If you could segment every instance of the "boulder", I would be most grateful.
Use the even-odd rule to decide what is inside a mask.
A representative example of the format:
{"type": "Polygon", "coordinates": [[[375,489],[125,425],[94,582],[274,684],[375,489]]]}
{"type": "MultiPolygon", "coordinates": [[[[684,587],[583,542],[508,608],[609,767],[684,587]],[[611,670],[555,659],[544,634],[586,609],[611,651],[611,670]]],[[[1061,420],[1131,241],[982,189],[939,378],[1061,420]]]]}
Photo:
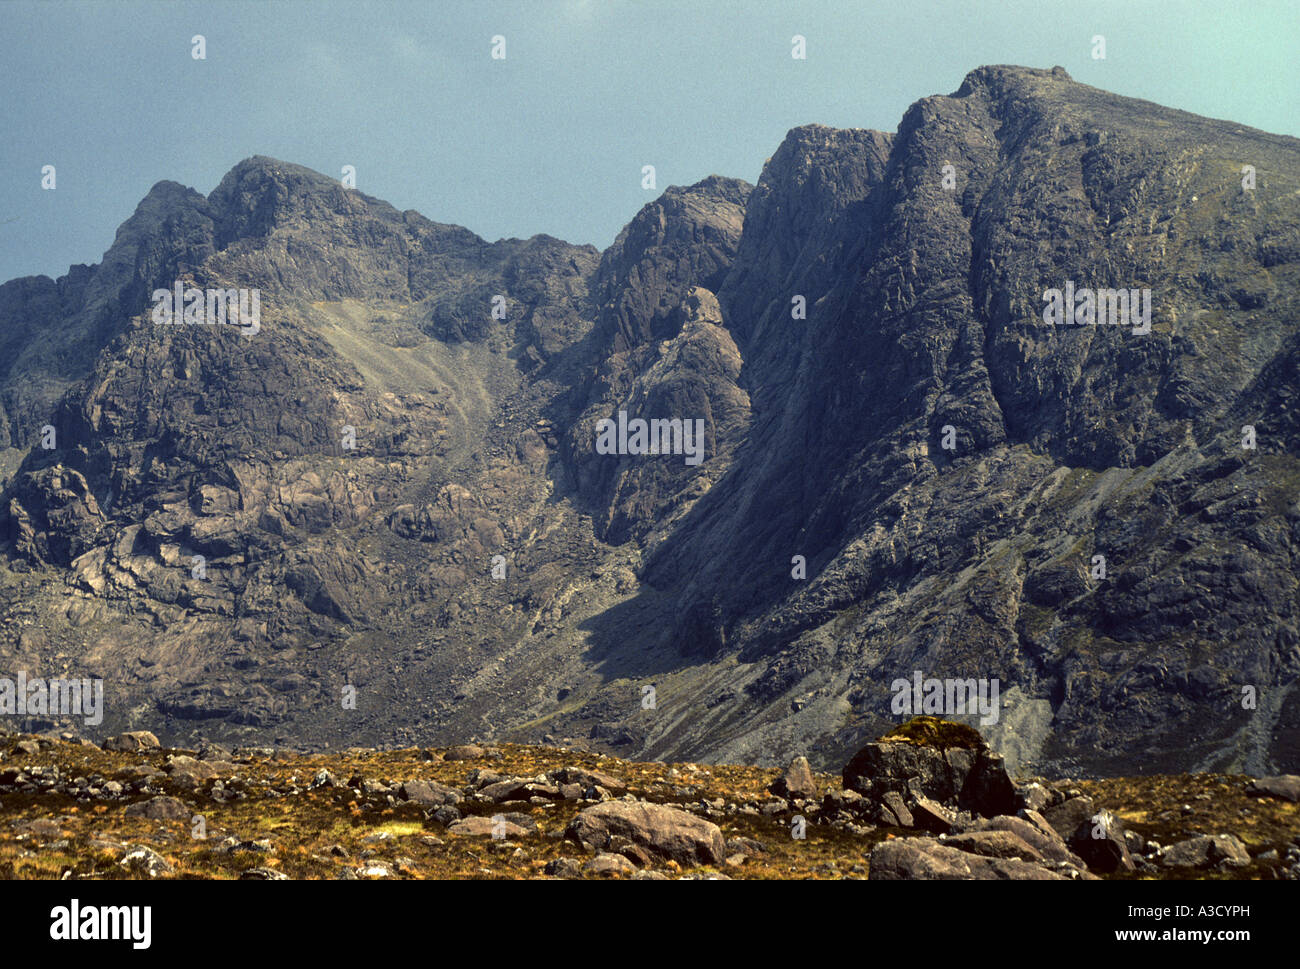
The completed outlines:
{"type": "Polygon", "coordinates": [[[585,874],[603,877],[613,877],[630,876],[637,871],[636,866],[622,855],[602,852],[585,864],[582,870],[585,874]]]}
{"type": "Polygon", "coordinates": [[[496,823],[491,817],[479,816],[470,816],[453,822],[445,828],[448,834],[459,836],[482,836],[495,837],[494,832],[499,831],[503,838],[510,838],[527,836],[530,832],[525,828],[509,820],[503,820],[499,830],[496,823]]]}
{"type": "Polygon", "coordinates": [[[1069,846],[1087,865],[1090,870],[1103,873],[1134,870],[1135,866],[1128,848],[1124,827],[1121,821],[1108,811],[1103,811],[1081,822],[1069,841],[1069,846]]]}
{"type": "Polygon", "coordinates": [[[816,796],[816,784],[807,757],[799,756],[794,758],[784,772],[770,785],[769,790],[776,796],[786,798],[811,798],[816,796]]]}
{"type": "Polygon", "coordinates": [[[645,802],[612,801],[586,808],[573,819],[565,833],[565,837],[586,847],[603,849],[619,836],[644,849],[653,858],[674,861],[683,865],[720,864],[727,855],[725,840],[718,826],[683,810],[645,802]]]}
{"type": "Polygon", "coordinates": [[[891,839],[875,846],[869,858],[869,880],[1066,880],[1066,876],[1050,871],[1035,864],[1012,858],[992,858],[968,853],[929,838],[891,839]]]}
{"type": "Polygon", "coordinates": [[[130,752],[154,749],[159,749],[161,745],[157,737],[149,731],[132,731],[116,735],[107,739],[104,744],[104,749],[110,751],[125,751],[130,752]]]}
{"type": "Polygon", "coordinates": [[[844,787],[880,802],[888,791],[913,798],[924,797],[946,807],[956,807],[987,816],[1013,813],[1018,805],[1019,798],[1001,756],[992,752],[971,727],[919,716],[880,740],[866,745],[845,766],[842,773],[844,787]]]}
{"type": "Polygon", "coordinates": [[[1070,839],[1083,823],[1092,817],[1095,812],[1094,802],[1087,795],[1068,799],[1052,807],[1042,810],[1041,814],[1056,832],[1064,839],[1070,839]]]}
{"type": "Polygon", "coordinates": [[[877,820],[884,825],[909,828],[913,826],[913,817],[900,793],[893,791],[887,791],[881,796],[877,811],[877,820]]]}
{"type": "Polygon", "coordinates": [[[951,829],[954,820],[952,812],[941,805],[925,797],[917,797],[911,807],[912,827],[938,834],[946,833],[951,829]]]}
{"type": "Polygon", "coordinates": [[[433,781],[417,780],[408,780],[401,784],[399,790],[400,797],[404,800],[427,806],[455,805],[464,798],[460,791],[433,781]]]}
{"type": "Polygon", "coordinates": [[[1201,835],[1171,845],[1164,849],[1159,858],[1159,865],[1168,868],[1182,867],[1202,869],[1229,868],[1243,867],[1250,864],[1251,859],[1243,843],[1231,834],[1201,835]]]}
{"type": "Polygon", "coordinates": [[[140,872],[151,878],[174,873],[174,867],[165,859],[155,851],[143,845],[132,845],[118,864],[127,870],[140,872]]]}
{"type": "Polygon", "coordinates": [[[942,845],[977,855],[998,858],[1017,858],[1028,861],[1042,861],[1042,855],[1018,835],[1008,830],[986,830],[943,836],[942,845]]]}
{"type": "Polygon", "coordinates": [[[448,761],[456,761],[480,759],[486,756],[486,752],[484,748],[476,745],[461,745],[450,748],[446,751],[443,758],[448,761]]]}
{"type": "Polygon", "coordinates": [[[1005,831],[1013,834],[1033,848],[1036,852],[1049,861],[1069,863],[1081,869],[1085,867],[1084,861],[1070,850],[1063,838],[1036,812],[1027,812],[1031,817],[1001,816],[989,819],[979,819],[966,830],[976,832],[1005,831]]]}
{"type": "Polygon", "coordinates": [[[182,820],[189,820],[193,814],[191,808],[182,801],[174,797],[158,796],[145,801],[138,802],[128,805],[123,812],[125,817],[153,819],[182,820]]]}
{"type": "Polygon", "coordinates": [[[583,869],[581,863],[574,859],[568,858],[559,858],[547,862],[543,870],[544,874],[551,877],[564,878],[576,878],[581,876],[583,869]]]}
{"type": "Polygon", "coordinates": [[[1288,774],[1290,775],[1278,775],[1254,779],[1247,788],[1246,793],[1253,796],[1264,796],[1273,797],[1293,802],[1300,802],[1300,775],[1288,774]]]}
{"type": "Polygon", "coordinates": [[[626,791],[626,785],[619,779],[600,771],[573,767],[566,767],[553,772],[549,776],[552,781],[560,785],[577,785],[584,791],[594,787],[600,787],[613,793],[620,794],[626,791]]]}

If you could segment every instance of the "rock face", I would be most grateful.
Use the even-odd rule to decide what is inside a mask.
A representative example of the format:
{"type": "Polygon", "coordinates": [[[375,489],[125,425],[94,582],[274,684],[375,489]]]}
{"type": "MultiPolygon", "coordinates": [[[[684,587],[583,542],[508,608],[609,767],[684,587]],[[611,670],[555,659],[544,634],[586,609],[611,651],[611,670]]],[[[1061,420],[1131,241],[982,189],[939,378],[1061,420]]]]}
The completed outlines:
{"type": "Polygon", "coordinates": [[[570,824],[565,833],[566,838],[584,846],[602,850],[623,840],[647,852],[652,858],[675,861],[684,865],[720,864],[726,856],[726,844],[720,829],[714,824],[685,811],[651,803],[618,801],[593,806],[582,810],[570,824]]]}
{"type": "MultiPolygon", "coordinates": [[[[1261,776],[1300,769],[1300,613],[1295,563],[1300,546],[1300,142],[1106,93],[1053,70],[984,66],[951,94],[918,100],[892,134],[809,125],[791,130],[754,185],[715,176],[650,201],[604,254],[545,236],[491,242],[343,187],[335,179],[263,156],[239,162],[208,196],[168,181],[153,187],[97,265],[0,285],[0,666],[49,676],[71,657],[106,679],[105,734],[154,723],[170,745],[203,736],[261,742],[408,744],[570,735],[631,755],[778,764],[812,750],[821,769],[839,765],[897,716],[891,683],[914,674],[997,680],[1003,688],[988,739],[1037,773],[1232,770],[1261,776]],[[153,322],[153,292],[177,285],[259,291],[259,330],[153,322]],[[595,426],[622,411],[632,419],[701,421],[703,457],[596,453],[595,426]],[[1150,327],[1047,323],[1044,292],[1067,287],[1151,290],[1150,327]]],[[[956,749],[905,767],[1003,814],[1001,770],[956,749]]],[[[901,798],[901,774],[883,762],[870,765],[901,798]]]]}

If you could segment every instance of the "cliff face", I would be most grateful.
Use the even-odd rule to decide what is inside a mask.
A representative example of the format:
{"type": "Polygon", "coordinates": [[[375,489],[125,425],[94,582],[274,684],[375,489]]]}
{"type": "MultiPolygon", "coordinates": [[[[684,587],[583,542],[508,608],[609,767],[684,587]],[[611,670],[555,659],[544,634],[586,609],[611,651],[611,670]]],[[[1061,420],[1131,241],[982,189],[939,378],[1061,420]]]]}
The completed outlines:
{"type": "Polygon", "coordinates": [[[649,202],[604,254],[546,237],[493,242],[388,206],[300,167],[258,157],[237,165],[210,196],[160,182],[123,227],[101,265],[0,286],[0,443],[4,450],[4,666],[104,676],[108,730],[140,722],[185,736],[248,735],[340,744],[583,735],[628,754],[773,763],[799,751],[832,766],[894,720],[892,682],[915,675],[999,680],[999,723],[980,728],[1012,761],[1047,773],[1239,768],[1258,773],[1300,766],[1300,618],[1297,614],[1300,333],[1300,142],[1108,94],[1051,71],[991,66],[972,72],[956,93],[915,103],[893,134],[808,126],[791,131],[754,186],[717,176],[649,202]],[[181,281],[199,288],[258,288],[260,328],[154,325],[149,294],[181,281]],[[600,420],[699,421],[705,457],[597,453],[600,420]],[[1049,325],[1045,292],[1121,289],[1150,292],[1148,323],[1049,325]]]}

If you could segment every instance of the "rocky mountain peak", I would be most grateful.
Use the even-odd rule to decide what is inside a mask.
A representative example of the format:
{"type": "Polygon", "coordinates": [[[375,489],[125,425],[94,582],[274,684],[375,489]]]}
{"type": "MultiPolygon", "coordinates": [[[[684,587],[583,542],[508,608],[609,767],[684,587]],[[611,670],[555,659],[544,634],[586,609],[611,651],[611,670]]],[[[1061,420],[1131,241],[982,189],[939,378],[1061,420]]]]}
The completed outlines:
{"type": "Polygon", "coordinates": [[[644,204],[605,253],[544,236],[495,242],[393,207],[298,166],[259,157],[238,164],[208,197],[165,181],[149,192],[97,268],[0,286],[0,587],[11,589],[0,625],[0,657],[30,670],[75,662],[115,677],[105,730],[145,723],[171,735],[388,743],[562,732],[629,754],[774,762],[798,751],[834,765],[895,721],[891,684],[914,676],[998,681],[999,706],[985,733],[1011,764],[1079,773],[1142,769],[1294,769],[1300,734],[1296,375],[1300,370],[1300,142],[1089,88],[1059,71],[987,66],[971,73],[956,94],[918,100],[893,133],[809,125],[790,130],[754,186],[715,175],[644,204]],[[226,326],[154,326],[146,312],[152,290],[180,281],[261,292],[261,327],[253,337],[226,326]],[[1076,313],[1085,292],[1137,293],[1127,325],[1076,313]],[[338,713],[343,683],[369,699],[346,719],[338,713]],[[1053,321],[1045,310],[1069,292],[1071,318],[1053,321]],[[1250,712],[1238,702],[1246,686],[1263,698],[1250,712]]]}

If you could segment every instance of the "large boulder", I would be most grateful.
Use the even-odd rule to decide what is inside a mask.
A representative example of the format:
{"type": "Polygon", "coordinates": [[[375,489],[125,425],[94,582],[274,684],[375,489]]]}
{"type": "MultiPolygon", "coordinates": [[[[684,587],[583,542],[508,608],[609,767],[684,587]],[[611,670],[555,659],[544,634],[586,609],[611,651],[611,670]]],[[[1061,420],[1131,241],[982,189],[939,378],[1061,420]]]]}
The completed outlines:
{"type": "Polygon", "coordinates": [[[400,786],[399,795],[405,800],[428,806],[454,805],[463,799],[461,792],[455,789],[441,784],[435,781],[417,780],[407,780],[400,786]]]}
{"type": "Polygon", "coordinates": [[[972,833],[1005,832],[1012,834],[1033,848],[1035,852],[1048,861],[1069,863],[1081,869],[1085,867],[1084,861],[1069,849],[1065,841],[1035,812],[1027,812],[1031,817],[1001,816],[988,819],[979,819],[964,830],[972,833]]]}
{"type": "Polygon", "coordinates": [[[863,747],[842,770],[844,787],[879,802],[891,791],[913,804],[921,797],[945,807],[957,807],[988,817],[1013,813],[1018,805],[1018,796],[1001,756],[992,752],[972,727],[919,716],[879,740],[863,747]]]}
{"type": "Polygon", "coordinates": [[[1132,871],[1136,868],[1128,849],[1124,825],[1116,816],[1104,810],[1082,822],[1069,840],[1069,847],[1081,857],[1092,871],[1107,873],[1119,871],[1132,871]]]}
{"type": "Polygon", "coordinates": [[[1044,808],[1041,814],[1056,832],[1064,839],[1072,837],[1079,827],[1094,815],[1095,807],[1092,798],[1085,796],[1075,796],[1051,807],[1044,808]]]}
{"type": "Polygon", "coordinates": [[[885,841],[873,847],[869,860],[869,880],[1066,880],[1067,876],[1028,861],[1005,857],[990,857],[970,853],[929,838],[905,838],[885,841]]]}
{"type": "Polygon", "coordinates": [[[1273,797],[1293,802],[1300,802],[1300,775],[1289,774],[1257,778],[1251,782],[1246,791],[1247,795],[1273,797]]]}
{"type": "Polygon", "coordinates": [[[586,808],[575,817],[566,830],[565,837],[586,847],[604,850],[618,839],[624,839],[641,848],[652,858],[671,860],[683,865],[720,864],[726,856],[725,840],[721,831],[715,824],[682,810],[645,802],[612,801],[586,808]]]}
{"type": "Polygon", "coordinates": [[[943,845],[981,856],[999,858],[1016,858],[1028,861],[1041,861],[1043,855],[1015,833],[1007,830],[986,830],[984,831],[972,831],[943,837],[943,845]]]}
{"type": "Polygon", "coordinates": [[[156,820],[189,820],[194,812],[182,801],[176,798],[167,796],[157,796],[148,800],[134,803],[127,806],[123,812],[125,817],[135,817],[156,820]]]}
{"type": "Polygon", "coordinates": [[[1231,834],[1200,835],[1169,846],[1160,855],[1159,862],[1161,866],[1169,868],[1183,867],[1200,869],[1231,868],[1242,867],[1250,864],[1251,859],[1243,843],[1231,834]]]}

